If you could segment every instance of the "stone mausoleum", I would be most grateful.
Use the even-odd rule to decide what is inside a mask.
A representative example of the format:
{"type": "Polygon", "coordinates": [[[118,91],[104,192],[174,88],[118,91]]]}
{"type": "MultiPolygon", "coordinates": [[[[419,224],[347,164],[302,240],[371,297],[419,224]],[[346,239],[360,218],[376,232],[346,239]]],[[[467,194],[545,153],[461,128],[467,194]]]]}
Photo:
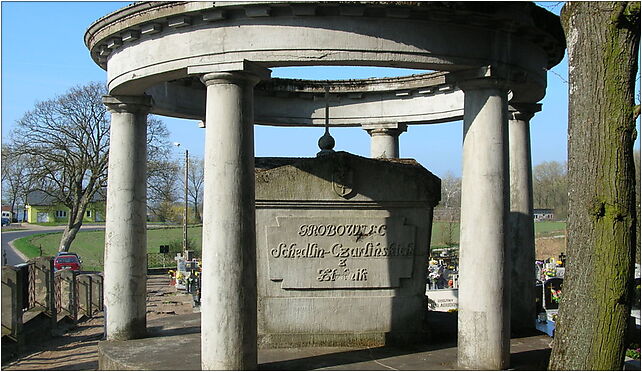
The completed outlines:
{"type": "Polygon", "coordinates": [[[426,262],[430,241],[433,208],[440,199],[440,180],[416,162],[404,159],[368,159],[342,152],[311,158],[257,158],[256,182],[258,327],[259,345],[273,347],[308,346],[377,346],[393,343],[408,344],[425,340],[427,332],[424,328],[427,311],[425,292],[426,262]]]}
{"type": "MultiPolygon", "coordinates": [[[[147,335],[145,313],[146,184],[146,118],[149,113],[204,121],[205,129],[205,196],[204,200],[201,346],[202,369],[257,369],[257,244],[256,224],[253,125],[316,126],[351,126],[361,127],[372,136],[372,157],[398,158],[400,135],[412,135],[412,126],[463,120],[460,266],[457,361],[460,368],[487,369],[509,368],[509,330],[532,326],[530,312],[534,313],[532,275],[534,256],[529,119],[542,108],[539,103],[546,93],[547,71],[563,59],[565,43],[559,17],[531,3],[455,2],[137,2],[93,22],[84,37],[92,59],[107,72],[109,95],[104,100],[112,114],[107,206],[104,297],[107,342],[140,338],[147,335]],[[320,65],[401,67],[433,72],[396,78],[349,81],[311,81],[270,79],[270,67],[320,65]],[[329,91],[332,115],[327,116],[323,97],[329,91]]],[[[285,226],[292,221],[276,219],[268,226],[285,226]]],[[[281,285],[301,285],[285,276],[281,285]]]]}

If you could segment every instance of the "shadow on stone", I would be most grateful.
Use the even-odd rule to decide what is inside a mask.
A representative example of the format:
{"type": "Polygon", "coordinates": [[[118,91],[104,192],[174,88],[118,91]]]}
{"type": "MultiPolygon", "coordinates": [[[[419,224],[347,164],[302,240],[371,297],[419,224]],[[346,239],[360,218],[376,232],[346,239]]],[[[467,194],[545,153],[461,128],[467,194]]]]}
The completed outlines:
{"type": "Polygon", "coordinates": [[[512,353],[510,354],[510,368],[516,370],[547,370],[551,352],[551,348],[534,350],[512,353]]]}
{"type": "Polygon", "coordinates": [[[148,333],[148,337],[168,337],[172,336],[194,334],[199,333],[200,335],[201,330],[200,326],[196,326],[183,328],[165,328],[162,326],[158,326],[154,327],[148,327],[147,329],[148,333]]]}
{"type": "Polygon", "coordinates": [[[457,340],[458,320],[458,312],[449,312],[429,311],[426,317],[427,327],[430,331],[430,338],[431,342],[436,343],[451,342],[455,344],[457,340]]]}
{"type": "MultiPolygon", "coordinates": [[[[410,357],[407,362],[411,362],[407,369],[421,369],[426,367],[425,362],[414,354],[424,353],[448,348],[452,345],[420,345],[410,348],[400,348],[387,346],[355,350],[341,351],[297,358],[293,359],[262,363],[258,366],[260,370],[309,370],[350,365],[349,369],[359,369],[352,364],[372,362],[377,363],[377,361],[389,358],[401,359],[406,356],[410,357]]],[[[364,364],[365,369],[372,369],[373,364],[364,364]]],[[[445,364],[443,369],[448,369],[445,364]]],[[[395,364],[399,364],[398,360],[395,364]]]]}
{"type": "Polygon", "coordinates": [[[95,360],[93,361],[74,364],[51,368],[50,370],[75,370],[82,371],[93,370],[97,370],[98,368],[98,362],[99,361],[95,360]]]}

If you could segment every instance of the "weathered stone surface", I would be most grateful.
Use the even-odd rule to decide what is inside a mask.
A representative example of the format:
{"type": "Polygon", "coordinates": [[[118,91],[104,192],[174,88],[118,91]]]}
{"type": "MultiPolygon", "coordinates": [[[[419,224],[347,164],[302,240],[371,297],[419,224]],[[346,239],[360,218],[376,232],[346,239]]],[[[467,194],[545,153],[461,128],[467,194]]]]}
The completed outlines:
{"type": "Polygon", "coordinates": [[[204,164],[203,235],[201,311],[205,314],[202,321],[201,366],[203,370],[256,370],[256,345],[256,278],[253,149],[252,90],[259,78],[251,73],[237,71],[232,73],[213,73],[203,76],[202,81],[207,87],[207,105],[204,164]]]}
{"type": "Polygon", "coordinates": [[[78,316],[84,316],[91,317],[92,313],[91,307],[92,289],[92,282],[91,277],[87,274],[81,274],[76,276],[76,282],[78,298],[78,316]]]}
{"type": "Polygon", "coordinates": [[[2,336],[8,335],[14,340],[18,340],[19,334],[22,327],[22,310],[24,286],[24,281],[22,277],[23,272],[11,266],[3,266],[2,269],[1,312],[2,330],[2,336]]]}
{"type": "Polygon", "coordinates": [[[54,328],[56,324],[56,311],[54,293],[54,276],[53,257],[37,257],[29,261],[31,265],[30,270],[33,270],[35,299],[35,303],[33,305],[42,309],[43,314],[47,316],[51,321],[51,328],[54,328]]]}
{"type": "Polygon", "coordinates": [[[277,226],[266,226],[267,245],[269,249],[268,260],[269,278],[273,281],[282,281],[283,289],[338,288],[390,288],[399,287],[399,280],[412,277],[412,266],[415,250],[415,226],[405,224],[404,218],[399,217],[381,218],[359,218],[357,223],[350,217],[337,218],[333,217],[276,217],[277,226]],[[291,263],[297,264],[297,270],[292,272],[291,263]],[[301,271],[313,275],[300,275],[301,271]]]}
{"type": "MultiPolygon", "coordinates": [[[[145,177],[147,166],[147,128],[146,121],[151,102],[150,96],[104,96],[103,101],[111,113],[107,201],[107,208],[105,228],[104,280],[103,287],[105,314],[105,330],[107,339],[120,340],[142,337],[146,334],[145,317],[146,298],[145,294],[146,282],[146,181],[145,177]]],[[[87,316],[91,316],[91,297],[86,306],[87,316]]]]}
{"type": "MultiPolygon", "coordinates": [[[[352,65],[388,66],[428,70],[451,71],[492,64],[510,69],[523,76],[512,89],[516,102],[535,102],[543,96],[545,88],[545,72],[562,59],[564,52],[563,32],[558,17],[533,4],[516,2],[508,5],[426,2],[385,2],[363,2],[363,13],[356,14],[351,4],[302,4],[282,2],[254,4],[250,2],[154,2],[135,4],[104,17],[91,25],[84,38],[95,63],[108,70],[108,83],[111,94],[140,94],[157,83],[185,79],[203,69],[214,71],[233,71],[235,66],[247,61],[258,62],[268,68],[281,66],[352,65]],[[130,37],[135,32],[137,39],[130,37]]],[[[178,100],[165,109],[174,113],[190,115],[193,107],[186,96],[183,100],[177,95],[178,100]]],[[[289,106],[281,106],[282,112],[287,113],[289,106]]]]}
{"type": "Polygon", "coordinates": [[[90,312],[92,316],[97,313],[103,310],[103,276],[100,274],[90,274],[91,283],[90,304],[91,311],[90,312]]]}
{"type": "Polygon", "coordinates": [[[439,199],[440,180],[412,160],[377,160],[365,158],[342,152],[315,158],[257,158],[256,191],[259,343],[263,346],[328,345],[378,345],[391,341],[408,342],[422,336],[425,311],[425,272],[432,220],[432,209],[439,199]]]}
{"type": "Polygon", "coordinates": [[[71,270],[62,270],[55,273],[55,274],[60,282],[60,305],[58,309],[58,314],[60,315],[69,317],[72,321],[76,321],[78,317],[77,299],[76,298],[77,294],[76,287],[76,279],[77,273],[71,270]]]}

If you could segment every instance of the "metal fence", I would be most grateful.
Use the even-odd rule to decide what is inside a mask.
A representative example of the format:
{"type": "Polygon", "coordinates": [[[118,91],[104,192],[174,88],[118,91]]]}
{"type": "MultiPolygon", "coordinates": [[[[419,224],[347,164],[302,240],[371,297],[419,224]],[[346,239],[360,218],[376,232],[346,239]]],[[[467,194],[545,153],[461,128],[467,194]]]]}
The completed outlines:
{"type": "Polygon", "coordinates": [[[2,348],[2,358],[3,362],[12,356],[17,355],[29,339],[51,336],[57,332],[58,322],[66,317],[75,323],[83,316],[92,317],[103,309],[103,276],[97,273],[82,273],[63,270],[54,273],[52,257],[38,257],[25,264],[2,267],[2,330],[3,336],[9,336],[7,340],[3,337],[2,348]]]}
{"type": "Polygon", "coordinates": [[[168,268],[173,267],[177,264],[171,253],[147,253],[147,268],[168,268]]]}

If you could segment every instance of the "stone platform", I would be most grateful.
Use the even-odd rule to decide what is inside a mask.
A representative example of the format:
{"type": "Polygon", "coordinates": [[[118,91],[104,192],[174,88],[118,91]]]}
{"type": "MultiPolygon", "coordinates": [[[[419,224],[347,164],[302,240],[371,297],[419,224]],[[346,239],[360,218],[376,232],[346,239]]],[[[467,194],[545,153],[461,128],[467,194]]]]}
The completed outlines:
{"type": "MultiPolygon", "coordinates": [[[[258,355],[258,370],[310,370],[315,369],[338,370],[457,370],[456,364],[457,348],[454,340],[445,335],[438,336],[443,341],[427,345],[416,345],[410,348],[382,347],[365,348],[335,347],[288,348],[276,349],[260,349],[258,355]]],[[[200,370],[200,313],[194,313],[153,320],[148,323],[149,338],[127,341],[103,341],[98,344],[99,370],[200,370]]],[[[512,338],[511,343],[511,353],[510,368],[517,370],[545,370],[550,353],[549,343],[552,339],[545,335],[535,335],[530,337],[512,338]]],[[[440,319],[440,324],[452,323],[452,319],[444,322],[440,319]]]]}

